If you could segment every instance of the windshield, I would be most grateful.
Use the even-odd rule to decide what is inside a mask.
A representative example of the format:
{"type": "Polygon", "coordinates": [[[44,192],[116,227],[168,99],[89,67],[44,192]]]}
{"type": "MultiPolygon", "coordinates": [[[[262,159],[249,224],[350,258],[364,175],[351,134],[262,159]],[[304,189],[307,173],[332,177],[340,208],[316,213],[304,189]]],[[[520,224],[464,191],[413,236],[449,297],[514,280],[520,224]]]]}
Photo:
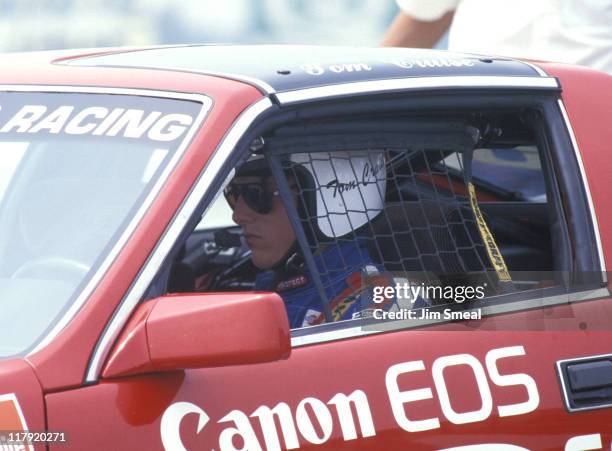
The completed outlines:
{"type": "Polygon", "coordinates": [[[10,92],[0,94],[0,316],[6,319],[0,331],[0,358],[28,351],[58,320],[75,300],[105,258],[185,139],[203,107],[199,102],[154,97],[98,94],[10,92]]]}

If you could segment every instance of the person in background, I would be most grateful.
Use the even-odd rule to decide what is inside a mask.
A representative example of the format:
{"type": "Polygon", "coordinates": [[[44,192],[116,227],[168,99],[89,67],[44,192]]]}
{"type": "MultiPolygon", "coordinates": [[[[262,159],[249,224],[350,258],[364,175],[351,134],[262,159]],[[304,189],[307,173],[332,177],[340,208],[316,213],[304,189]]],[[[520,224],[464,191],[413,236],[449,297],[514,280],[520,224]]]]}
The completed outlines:
{"type": "Polygon", "coordinates": [[[381,45],[395,47],[432,48],[448,30],[448,49],[452,51],[551,61],[588,66],[612,74],[612,0],[464,0],[396,0],[400,11],[388,29],[381,45]]]}

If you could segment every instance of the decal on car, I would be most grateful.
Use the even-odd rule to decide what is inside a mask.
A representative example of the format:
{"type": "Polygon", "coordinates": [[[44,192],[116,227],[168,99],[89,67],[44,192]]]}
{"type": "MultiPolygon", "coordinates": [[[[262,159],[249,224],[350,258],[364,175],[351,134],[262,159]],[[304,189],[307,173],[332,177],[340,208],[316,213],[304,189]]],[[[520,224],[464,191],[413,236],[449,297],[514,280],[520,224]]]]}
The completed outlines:
{"type": "Polygon", "coordinates": [[[0,449],[5,450],[33,450],[31,444],[24,443],[22,444],[12,444],[7,442],[8,438],[4,435],[8,432],[12,432],[27,431],[28,429],[24,415],[15,393],[6,394],[0,395],[0,430],[5,434],[0,436],[0,449]]]}
{"type": "Polygon", "coordinates": [[[140,109],[108,108],[96,106],[79,109],[71,105],[63,105],[51,110],[46,105],[25,105],[0,125],[0,133],[32,133],[45,132],[54,134],[63,133],[71,135],[118,136],[128,138],[141,138],[144,134],[149,140],[164,142],[174,141],[182,136],[194,120],[190,115],[177,113],[163,114],[159,111],[146,112],[140,109]]]}
{"type": "MultiPolygon", "coordinates": [[[[471,67],[475,65],[474,61],[468,58],[455,58],[457,59],[445,58],[415,59],[406,58],[381,59],[382,65],[389,64],[404,69],[411,69],[417,67],[422,69],[435,68],[471,67]]],[[[319,76],[330,72],[336,74],[358,72],[369,72],[378,69],[382,69],[380,65],[376,66],[362,61],[360,62],[355,62],[331,64],[311,63],[305,63],[300,65],[300,69],[309,75],[319,76]]]]}
{"type": "MultiPolygon", "coordinates": [[[[494,413],[494,406],[500,417],[523,415],[535,411],[541,401],[535,380],[526,373],[500,374],[497,365],[500,360],[527,355],[523,346],[512,346],[490,350],[486,355],[484,364],[476,357],[470,354],[462,354],[442,356],[434,360],[431,369],[427,368],[422,360],[403,362],[391,366],[386,370],[385,383],[393,417],[400,428],[409,433],[417,433],[442,427],[439,417],[418,420],[410,419],[409,403],[435,398],[431,387],[422,387],[410,390],[402,390],[398,382],[401,375],[408,373],[428,370],[431,374],[442,417],[456,425],[486,421],[494,413]],[[457,412],[451,403],[452,393],[448,390],[443,370],[454,366],[469,366],[476,381],[480,407],[475,411],[457,412]],[[489,380],[497,387],[523,386],[522,395],[515,403],[500,405],[494,403],[489,380]]],[[[218,424],[229,424],[218,436],[218,443],[221,451],[234,450],[233,439],[238,436],[244,443],[244,449],[261,450],[299,449],[300,445],[298,434],[308,443],[318,445],[326,443],[332,436],[334,425],[338,424],[344,441],[376,436],[375,422],[366,391],[356,390],[349,394],[337,393],[326,402],[314,397],[307,397],[301,400],[294,411],[286,402],[281,402],[273,407],[262,405],[249,414],[236,408],[217,420],[218,424]],[[254,418],[263,432],[264,444],[260,443],[255,432],[257,428],[252,422],[254,418]],[[280,433],[276,426],[275,419],[280,423],[280,433]]],[[[194,413],[199,415],[196,434],[200,433],[211,418],[202,407],[192,403],[183,401],[171,404],[163,414],[160,428],[162,442],[166,450],[184,450],[180,435],[181,420],[188,414],[194,413]]]]}

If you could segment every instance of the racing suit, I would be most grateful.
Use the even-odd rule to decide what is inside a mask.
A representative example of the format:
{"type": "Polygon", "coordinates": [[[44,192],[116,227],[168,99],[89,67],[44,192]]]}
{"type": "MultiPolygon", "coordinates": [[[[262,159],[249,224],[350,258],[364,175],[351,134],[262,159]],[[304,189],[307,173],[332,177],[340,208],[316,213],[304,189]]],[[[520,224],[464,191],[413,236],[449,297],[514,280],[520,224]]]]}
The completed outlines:
{"type": "MultiPolygon", "coordinates": [[[[370,257],[365,241],[358,240],[333,243],[314,256],[315,261],[330,307],[333,321],[337,321],[359,317],[362,310],[370,308],[388,308],[393,304],[393,300],[387,300],[382,304],[373,304],[371,288],[363,283],[364,270],[368,272],[368,281],[375,280],[376,285],[387,285],[391,283],[388,277],[371,277],[381,269],[370,257]]],[[[254,289],[258,291],[274,291],[279,293],[285,302],[291,328],[303,327],[323,323],[325,319],[319,293],[308,269],[305,268],[299,271],[268,271],[261,273],[256,277],[254,289]]]]}

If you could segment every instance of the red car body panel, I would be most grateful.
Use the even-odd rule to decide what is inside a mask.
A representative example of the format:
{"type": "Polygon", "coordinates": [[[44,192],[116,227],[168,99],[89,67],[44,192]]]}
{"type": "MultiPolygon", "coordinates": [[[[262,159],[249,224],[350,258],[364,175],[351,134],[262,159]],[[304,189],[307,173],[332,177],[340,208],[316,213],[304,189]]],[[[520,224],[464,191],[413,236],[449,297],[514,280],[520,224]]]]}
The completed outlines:
{"type": "MultiPolygon", "coordinates": [[[[567,414],[554,364],[558,360],[610,353],[612,314],[612,303],[606,299],[503,315],[483,320],[346,339],[292,349],[290,359],[267,363],[119,377],[135,368],[111,355],[105,373],[114,376],[89,387],[82,385],[87,365],[101,333],[216,147],[241,112],[263,97],[259,90],[244,83],[200,74],[146,70],[135,80],[133,69],[70,67],[54,64],[39,65],[40,55],[14,57],[0,76],[0,84],[51,84],[75,86],[106,86],[197,93],[209,96],[214,101],[204,123],[153,205],[79,314],[47,347],[23,360],[1,361],[0,368],[4,393],[15,393],[30,430],[68,431],[71,449],[163,449],[163,445],[183,445],[188,449],[218,449],[220,439],[229,444],[237,429],[250,435],[252,449],[282,447],[369,450],[394,449],[432,450],[482,443],[506,443],[532,450],[561,450],[570,439],[589,431],[599,435],[605,447],[612,444],[612,409],[567,414]],[[283,434],[278,421],[266,424],[266,409],[283,404],[282,417],[299,431],[293,443],[291,430],[283,434]],[[439,426],[411,433],[399,427],[403,416],[413,422],[437,421],[439,426]],[[361,404],[342,411],[342,395],[355,395],[361,404]],[[516,353],[496,361],[497,375],[488,362],[499,351],[516,353]],[[502,415],[505,408],[529,403],[522,414],[502,415]],[[503,384],[503,375],[518,375],[521,383],[503,384]],[[397,377],[390,377],[389,368],[405,364],[397,377]],[[480,412],[481,419],[462,422],[471,412],[480,412]],[[398,404],[398,391],[415,395],[398,404]],[[312,425],[314,418],[329,420],[326,427],[312,425]],[[537,388],[537,400],[530,390],[530,378],[537,388]]],[[[608,195],[612,171],[607,147],[612,143],[610,77],[590,70],[542,63],[541,68],[561,80],[563,98],[582,156],[596,212],[605,259],[612,265],[612,196],[608,195]]],[[[141,352],[147,341],[145,323],[155,305],[152,301],[130,320],[117,344],[141,352]]],[[[154,368],[149,355],[135,356],[143,372],[154,368]]],[[[242,441],[235,437],[234,446],[240,449],[242,441]]],[[[62,52],[50,54],[54,60],[62,57],[62,52]]],[[[245,328],[244,338],[247,342],[251,333],[245,328]]]]}
{"type": "MultiPolygon", "coordinates": [[[[524,332],[478,332],[479,341],[470,332],[407,331],[381,335],[377,339],[359,338],[292,350],[291,360],[254,366],[198,370],[104,382],[96,386],[47,395],[50,430],[70,430],[72,445],[79,449],[98,443],[101,449],[132,449],[146,443],[149,449],[161,449],[159,420],[168,405],[178,402],[188,402],[200,407],[211,419],[197,434],[198,414],[189,414],[180,425],[180,437],[186,449],[216,449],[219,437],[232,423],[217,423],[235,409],[235,416],[247,420],[262,448],[266,449],[260,421],[254,413],[261,405],[273,408],[279,403],[287,403],[294,420],[300,401],[312,396],[328,406],[333,424],[331,437],[325,442],[327,449],[399,449],[408,446],[416,450],[427,450],[487,442],[487,437],[494,436],[495,442],[510,443],[531,450],[559,450],[571,438],[589,429],[602,435],[604,444],[612,440],[611,430],[601,430],[601,424],[612,424],[612,412],[607,411],[604,422],[600,412],[587,412],[569,417],[562,405],[554,366],[542,363],[582,354],[587,346],[596,354],[609,351],[609,333],[531,332],[527,338],[524,332]],[[433,362],[439,357],[470,354],[483,364],[488,350],[523,345],[526,355],[509,359],[498,366],[502,374],[524,373],[534,376],[539,394],[539,408],[530,414],[501,418],[496,410],[501,406],[525,402],[529,397],[523,387],[501,387],[489,382],[493,403],[492,412],[486,420],[469,424],[453,424],[444,416],[432,376],[433,362]],[[405,403],[406,416],[412,420],[438,419],[441,427],[428,431],[410,433],[399,428],[393,415],[385,382],[385,371],[391,366],[412,361],[424,361],[424,370],[403,375],[397,380],[402,391],[426,388],[433,390],[431,399],[405,403]],[[338,413],[329,402],[338,393],[349,395],[358,389],[365,394],[376,435],[362,439],[357,415],[353,419],[360,440],[344,441],[338,413]],[[320,374],[318,362],[326,362],[326,374],[320,374]]],[[[446,369],[444,376],[453,408],[460,412],[478,410],[482,403],[474,377],[468,367],[446,369]]],[[[312,445],[301,438],[300,449],[309,449],[312,445]]]]}

